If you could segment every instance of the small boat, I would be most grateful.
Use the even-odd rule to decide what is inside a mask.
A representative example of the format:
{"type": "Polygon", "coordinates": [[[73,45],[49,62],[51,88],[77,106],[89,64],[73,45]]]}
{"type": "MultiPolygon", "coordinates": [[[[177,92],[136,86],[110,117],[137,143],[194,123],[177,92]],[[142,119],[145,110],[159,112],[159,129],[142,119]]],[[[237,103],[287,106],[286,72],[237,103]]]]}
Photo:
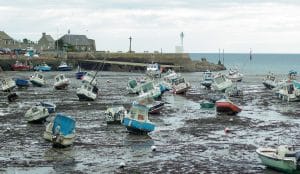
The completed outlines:
{"type": "Polygon", "coordinates": [[[139,98],[143,99],[144,98],[148,98],[159,99],[161,96],[161,92],[159,88],[154,86],[153,82],[151,81],[148,82],[141,85],[141,90],[139,94],[139,98]]]}
{"type": "Polygon", "coordinates": [[[93,72],[88,72],[82,77],[82,81],[85,83],[88,83],[94,86],[97,86],[97,80],[95,76],[97,74],[93,72]]]}
{"type": "Polygon", "coordinates": [[[201,82],[202,83],[200,84],[206,88],[210,89],[212,84],[214,80],[212,72],[211,73],[208,69],[207,71],[203,73],[203,78],[201,82]]]}
{"type": "Polygon", "coordinates": [[[64,74],[60,74],[56,76],[55,75],[54,82],[54,88],[57,90],[61,90],[66,89],[69,85],[70,83],[68,78],[66,78],[64,74]]]}
{"type": "Polygon", "coordinates": [[[16,87],[16,84],[14,80],[7,78],[6,78],[2,80],[2,84],[1,88],[2,86],[2,91],[7,92],[11,91],[12,90],[16,87]]]}
{"type": "Polygon", "coordinates": [[[243,78],[243,74],[240,73],[237,67],[233,69],[230,69],[228,74],[227,77],[229,79],[233,82],[241,82],[243,78]]]}
{"type": "Polygon", "coordinates": [[[291,82],[287,82],[282,85],[279,86],[275,88],[272,89],[276,91],[275,93],[278,97],[280,99],[284,101],[292,102],[295,101],[299,101],[300,99],[300,83],[295,81],[291,82]]]}
{"type": "Polygon", "coordinates": [[[215,103],[205,100],[206,101],[202,101],[200,104],[201,108],[204,109],[214,108],[215,107],[215,103]]]}
{"type": "Polygon", "coordinates": [[[75,127],[76,123],[74,119],[72,117],[58,113],[55,117],[53,121],[52,121],[46,126],[46,130],[44,132],[44,136],[43,134],[44,139],[51,141],[55,147],[64,147],[72,145],[75,140],[75,127]]]}
{"type": "Polygon", "coordinates": [[[141,100],[140,99],[139,104],[142,105],[146,106],[149,110],[149,114],[159,114],[163,107],[164,106],[164,102],[160,101],[156,101],[152,98],[146,98],[141,100]]]}
{"type": "Polygon", "coordinates": [[[216,111],[219,113],[225,113],[229,115],[234,115],[240,112],[241,112],[241,108],[240,108],[229,100],[227,99],[222,99],[217,101],[216,102],[216,111]]]}
{"type": "Polygon", "coordinates": [[[93,101],[97,98],[98,92],[98,88],[95,86],[90,85],[89,83],[83,83],[81,87],[77,89],[76,93],[80,101],[93,101]]]}
{"type": "Polygon", "coordinates": [[[175,71],[170,70],[169,69],[165,75],[164,75],[162,83],[166,89],[171,90],[172,90],[172,85],[173,81],[181,76],[181,75],[176,73],[175,71]]]}
{"type": "Polygon", "coordinates": [[[45,121],[45,120],[49,115],[48,109],[42,106],[34,106],[30,108],[25,114],[25,118],[27,122],[38,123],[45,121]]]}
{"type": "Polygon", "coordinates": [[[272,89],[278,86],[278,83],[274,74],[270,72],[269,73],[263,80],[263,82],[262,82],[264,86],[268,89],[272,89]]]}
{"type": "Polygon", "coordinates": [[[124,125],[130,133],[142,134],[146,134],[150,132],[154,131],[155,127],[154,123],[150,122],[148,119],[148,109],[146,106],[137,104],[133,104],[128,114],[126,114],[122,121],[122,125],[124,125]]]}
{"type": "Polygon", "coordinates": [[[34,67],[34,70],[37,71],[51,71],[51,67],[49,66],[44,62],[42,64],[34,67]]]}
{"type": "Polygon", "coordinates": [[[18,95],[14,92],[13,93],[9,93],[9,95],[7,97],[8,101],[11,102],[17,101],[15,100],[18,99],[18,95]]]}
{"type": "Polygon", "coordinates": [[[32,66],[30,65],[24,64],[18,61],[16,61],[16,63],[11,66],[11,69],[14,71],[28,71],[32,69],[32,66]]]}
{"type": "Polygon", "coordinates": [[[48,102],[41,102],[36,106],[42,106],[46,108],[47,108],[48,112],[50,113],[54,113],[56,109],[56,105],[54,103],[48,102]]]}
{"type": "Polygon", "coordinates": [[[262,147],[258,148],[256,152],[261,160],[262,164],[270,168],[286,173],[300,173],[300,151],[295,151],[294,148],[286,145],[281,145],[276,148],[266,147],[267,148],[262,147]]]}
{"type": "Polygon", "coordinates": [[[72,66],[68,65],[66,62],[62,61],[61,63],[57,68],[58,71],[72,71],[72,66]]]}
{"type": "Polygon", "coordinates": [[[29,81],[25,79],[21,79],[19,78],[15,80],[16,85],[20,88],[24,87],[28,87],[29,85],[29,81]]]}
{"type": "Polygon", "coordinates": [[[190,87],[191,89],[191,85],[188,82],[187,83],[183,77],[178,77],[178,78],[173,80],[172,87],[174,95],[175,94],[183,94],[187,92],[190,87]]]}
{"type": "Polygon", "coordinates": [[[45,79],[43,75],[39,73],[34,73],[34,75],[30,77],[30,82],[35,86],[41,87],[45,85],[46,83],[45,79]]]}
{"type": "Polygon", "coordinates": [[[226,75],[221,74],[217,74],[214,78],[214,82],[212,84],[212,88],[217,91],[224,92],[225,92],[226,89],[231,87],[233,85],[232,81],[225,76],[226,75]]]}
{"type": "Polygon", "coordinates": [[[109,124],[121,124],[121,122],[124,117],[127,113],[127,110],[122,106],[118,107],[114,107],[108,108],[105,112],[105,119],[108,125],[109,124]]]}
{"type": "Polygon", "coordinates": [[[239,88],[237,86],[233,86],[231,87],[226,89],[225,92],[227,95],[227,96],[232,97],[242,97],[243,95],[243,91],[239,88]]]}
{"type": "Polygon", "coordinates": [[[298,71],[292,70],[291,69],[288,73],[288,80],[292,81],[290,80],[296,80],[297,72],[298,71]]]}
{"type": "Polygon", "coordinates": [[[141,84],[138,83],[137,80],[133,79],[131,80],[129,80],[127,86],[127,88],[126,88],[129,94],[138,94],[141,90],[141,84]]]}
{"type": "Polygon", "coordinates": [[[160,78],[161,76],[161,74],[160,65],[156,63],[152,64],[154,63],[150,64],[147,65],[146,73],[147,75],[153,78],[160,78]]]}
{"type": "Polygon", "coordinates": [[[81,71],[81,69],[79,65],[78,66],[77,71],[75,75],[76,75],[76,79],[82,79],[83,76],[86,75],[87,72],[85,71],[81,71]]]}

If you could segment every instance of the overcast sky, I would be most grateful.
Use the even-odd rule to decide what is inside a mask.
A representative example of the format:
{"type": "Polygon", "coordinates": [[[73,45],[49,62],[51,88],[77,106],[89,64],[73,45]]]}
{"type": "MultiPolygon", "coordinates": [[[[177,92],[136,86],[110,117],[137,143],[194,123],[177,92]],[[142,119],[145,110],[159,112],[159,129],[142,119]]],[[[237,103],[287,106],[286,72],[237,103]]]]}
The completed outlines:
{"type": "Polygon", "coordinates": [[[186,52],[218,52],[219,47],[227,52],[248,52],[251,47],[255,53],[300,53],[300,1],[296,0],[194,0],[111,0],[104,1],[100,0],[51,0],[47,1],[37,0],[16,0],[12,1],[0,0],[0,11],[1,21],[0,30],[4,31],[17,40],[25,38],[36,41],[40,38],[44,31],[55,39],[67,33],[68,29],[74,34],[84,34],[96,41],[97,50],[128,51],[129,45],[129,36],[133,36],[133,50],[140,52],[145,50],[152,51],[161,49],[165,52],[174,52],[175,46],[180,44],[180,32],[184,32],[184,48],[186,52]]]}

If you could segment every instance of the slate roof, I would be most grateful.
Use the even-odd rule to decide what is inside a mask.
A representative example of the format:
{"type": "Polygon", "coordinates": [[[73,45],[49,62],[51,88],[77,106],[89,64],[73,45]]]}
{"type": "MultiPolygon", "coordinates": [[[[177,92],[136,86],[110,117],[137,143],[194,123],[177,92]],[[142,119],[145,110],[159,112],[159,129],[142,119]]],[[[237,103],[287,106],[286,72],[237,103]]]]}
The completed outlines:
{"type": "Polygon", "coordinates": [[[54,42],[54,40],[51,35],[45,35],[45,39],[49,42],[54,42]]]}
{"type": "Polygon", "coordinates": [[[3,31],[0,31],[0,39],[5,40],[14,40],[12,38],[3,31]]]}
{"type": "Polygon", "coordinates": [[[63,36],[59,39],[62,39],[64,43],[67,43],[73,45],[90,45],[89,39],[84,35],[77,35],[67,34],[63,36]]]}

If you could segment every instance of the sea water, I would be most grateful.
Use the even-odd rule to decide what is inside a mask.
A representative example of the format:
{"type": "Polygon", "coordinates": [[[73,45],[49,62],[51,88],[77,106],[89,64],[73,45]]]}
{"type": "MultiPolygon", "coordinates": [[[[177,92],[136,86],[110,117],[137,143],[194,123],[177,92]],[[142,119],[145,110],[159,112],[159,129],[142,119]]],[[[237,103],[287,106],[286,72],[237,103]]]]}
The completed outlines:
{"type": "Polygon", "coordinates": [[[213,53],[190,53],[191,60],[201,60],[201,58],[206,58],[207,61],[215,63],[218,63],[219,58],[222,64],[224,59],[224,64],[227,69],[232,68],[236,66],[240,69],[241,72],[245,74],[258,75],[263,75],[269,73],[267,72],[272,72],[276,74],[287,74],[291,70],[296,70],[298,73],[300,70],[300,54],[252,54],[250,59],[250,54],[240,53],[225,53],[223,58],[223,54],[213,53]]]}

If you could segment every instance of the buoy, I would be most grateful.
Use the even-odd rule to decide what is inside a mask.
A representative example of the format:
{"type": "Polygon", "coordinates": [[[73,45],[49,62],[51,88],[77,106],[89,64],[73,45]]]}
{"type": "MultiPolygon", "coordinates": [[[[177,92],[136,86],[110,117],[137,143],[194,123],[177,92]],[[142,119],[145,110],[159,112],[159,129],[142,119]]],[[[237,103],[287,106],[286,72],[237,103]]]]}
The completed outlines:
{"type": "Polygon", "coordinates": [[[119,168],[124,168],[125,166],[125,162],[121,162],[119,168]]]}
{"type": "Polygon", "coordinates": [[[232,123],[233,119],[234,118],[230,118],[229,122],[230,120],[232,123]]]}
{"type": "Polygon", "coordinates": [[[151,148],[152,151],[156,151],[156,146],[154,145],[152,145],[151,148]]]}
{"type": "Polygon", "coordinates": [[[224,130],[225,133],[229,133],[230,131],[230,129],[226,127],[224,130]]]}

